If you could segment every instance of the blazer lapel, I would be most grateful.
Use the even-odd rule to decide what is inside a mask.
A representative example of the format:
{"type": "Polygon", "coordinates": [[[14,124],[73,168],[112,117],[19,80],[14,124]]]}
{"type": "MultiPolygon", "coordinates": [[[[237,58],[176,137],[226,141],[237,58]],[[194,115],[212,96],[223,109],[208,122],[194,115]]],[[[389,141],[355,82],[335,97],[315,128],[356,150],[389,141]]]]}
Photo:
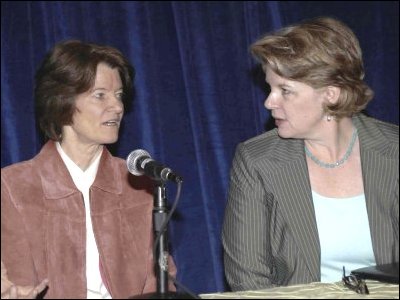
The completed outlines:
{"type": "Polygon", "coordinates": [[[280,203],[282,215],[291,231],[294,239],[304,258],[307,266],[311,274],[319,274],[313,280],[320,281],[320,246],[316,221],[307,166],[304,151],[304,143],[299,140],[283,140],[276,149],[275,156],[280,166],[274,175],[272,181],[272,186],[276,188],[275,193],[277,199],[281,199],[280,203]]]}
{"type": "Polygon", "coordinates": [[[353,118],[353,121],[359,132],[360,150],[364,188],[367,210],[372,241],[376,262],[380,264],[398,260],[398,250],[394,250],[395,241],[392,232],[391,223],[386,220],[391,217],[388,213],[395,213],[393,199],[399,199],[394,195],[398,189],[398,150],[393,149],[386,138],[373,123],[367,121],[367,117],[361,115],[353,118]]]}

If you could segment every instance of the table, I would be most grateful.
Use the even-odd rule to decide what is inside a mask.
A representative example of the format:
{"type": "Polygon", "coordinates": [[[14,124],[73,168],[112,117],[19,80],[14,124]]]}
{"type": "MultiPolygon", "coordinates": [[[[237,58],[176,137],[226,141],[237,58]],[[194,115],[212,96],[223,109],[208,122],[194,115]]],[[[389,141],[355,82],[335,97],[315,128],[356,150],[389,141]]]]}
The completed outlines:
{"type": "Polygon", "coordinates": [[[369,290],[369,295],[360,295],[344,286],[341,282],[333,283],[328,283],[314,282],[314,283],[271,288],[267,289],[247,291],[203,294],[198,295],[203,299],[228,299],[232,298],[237,299],[255,299],[259,298],[268,299],[302,299],[306,298],[321,299],[331,298],[332,299],[399,299],[399,285],[380,282],[372,280],[365,280],[366,283],[369,290]]]}

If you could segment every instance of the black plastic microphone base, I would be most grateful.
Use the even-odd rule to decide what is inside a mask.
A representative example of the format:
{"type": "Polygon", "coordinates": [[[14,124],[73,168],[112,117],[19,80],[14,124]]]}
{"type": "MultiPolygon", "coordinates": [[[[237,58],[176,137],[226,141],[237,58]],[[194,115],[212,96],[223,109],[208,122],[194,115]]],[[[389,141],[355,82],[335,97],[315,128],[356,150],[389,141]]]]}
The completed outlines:
{"type": "Polygon", "coordinates": [[[150,293],[134,296],[129,297],[128,299],[195,299],[194,297],[188,294],[184,293],[170,292],[166,292],[168,293],[150,293]]]}

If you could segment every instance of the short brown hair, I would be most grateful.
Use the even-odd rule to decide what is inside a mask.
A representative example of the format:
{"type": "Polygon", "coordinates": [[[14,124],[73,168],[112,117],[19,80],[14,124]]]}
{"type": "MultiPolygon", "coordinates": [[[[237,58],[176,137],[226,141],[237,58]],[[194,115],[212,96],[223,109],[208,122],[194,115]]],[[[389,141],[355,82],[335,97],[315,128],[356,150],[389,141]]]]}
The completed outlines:
{"type": "Polygon", "coordinates": [[[260,60],[263,65],[267,65],[279,76],[292,80],[303,82],[315,88],[334,86],[341,88],[341,93],[337,104],[331,105],[327,104],[324,108],[325,112],[339,119],[346,116],[350,116],[364,109],[373,96],[373,92],[363,80],[365,74],[362,59],[362,52],[358,40],[352,30],[343,23],[330,17],[319,17],[280,29],[276,32],[268,34],[251,45],[251,53],[260,60]]]}
{"type": "Polygon", "coordinates": [[[120,51],[112,47],[86,43],[76,40],[68,40],[59,43],[47,54],[36,74],[35,95],[35,107],[38,124],[46,137],[57,141],[61,141],[62,126],[72,124],[72,117],[75,111],[75,100],[76,96],[87,91],[93,87],[95,79],[97,67],[99,63],[104,63],[108,65],[112,68],[117,68],[122,81],[124,94],[123,101],[124,105],[127,106],[133,94],[133,87],[134,69],[120,51]]]}

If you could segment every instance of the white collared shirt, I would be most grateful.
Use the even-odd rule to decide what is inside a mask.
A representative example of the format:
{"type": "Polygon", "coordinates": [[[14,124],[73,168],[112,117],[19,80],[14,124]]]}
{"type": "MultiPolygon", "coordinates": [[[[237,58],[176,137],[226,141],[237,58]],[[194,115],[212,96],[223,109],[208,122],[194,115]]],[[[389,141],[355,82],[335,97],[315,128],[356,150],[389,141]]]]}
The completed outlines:
{"type": "Polygon", "coordinates": [[[86,266],[87,288],[87,299],[112,299],[102,280],[99,267],[99,254],[93,230],[90,211],[89,190],[95,179],[100,161],[102,151],[97,155],[89,167],[84,171],[73,162],[63,150],[59,143],[56,141],[56,147],[72,178],[74,183],[78,189],[83,195],[85,207],[86,218],[86,266]]]}

